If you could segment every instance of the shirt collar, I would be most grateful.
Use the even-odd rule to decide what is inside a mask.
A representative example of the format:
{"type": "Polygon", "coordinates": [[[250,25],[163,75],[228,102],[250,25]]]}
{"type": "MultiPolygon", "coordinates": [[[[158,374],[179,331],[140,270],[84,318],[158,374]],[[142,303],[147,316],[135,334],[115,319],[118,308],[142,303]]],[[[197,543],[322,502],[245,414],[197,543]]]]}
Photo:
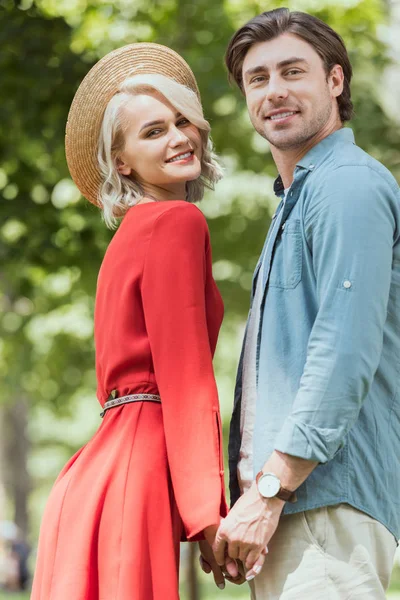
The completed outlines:
{"type": "Polygon", "coordinates": [[[343,143],[355,143],[354,133],[351,128],[341,128],[323,139],[317,144],[298,162],[296,166],[312,170],[325,159],[325,158],[332,150],[336,146],[343,143]]]}
{"type": "MultiPolygon", "coordinates": [[[[336,146],[343,143],[351,143],[355,144],[354,134],[351,128],[346,127],[338,130],[326,137],[313,147],[303,158],[299,160],[295,166],[312,171],[321,163],[332,150],[336,146]]],[[[281,197],[284,191],[284,186],[281,178],[279,174],[274,183],[274,193],[281,197]]]]}

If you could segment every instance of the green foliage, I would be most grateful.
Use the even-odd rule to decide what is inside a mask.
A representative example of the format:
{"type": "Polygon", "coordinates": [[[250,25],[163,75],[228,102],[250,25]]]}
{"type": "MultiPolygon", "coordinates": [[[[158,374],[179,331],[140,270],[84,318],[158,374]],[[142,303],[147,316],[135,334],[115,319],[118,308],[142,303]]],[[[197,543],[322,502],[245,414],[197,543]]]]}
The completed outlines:
{"type": "MultiPolygon", "coordinates": [[[[22,394],[32,403],[32,435],[34,446],[32,465],[38,465],[40,447],[66,448],[69,454],[87,438],[86,427],[81,436],[59,436],[49,420],[50,414],[74,428],[79,426],[76,415],[79,398],[87,398],[91,411],[97,411],[94,398],[95,388],[92,318],[97,272],[111,235],[102,223],[98,211],[81,197],[70,179],[64,158],[64,133],[69,107],[76,88],[92,64],[109,50],[136,41],[155,41],[171,46],[185,57],[197,76],[207,118],[211,122],[214,144],[226,167],[226,177],[201,205],[210,223],[216,277],[226,303],[226,317],[216,359],[224,416],[228,416],[242,328],[247,312],[252,271],[260,251],[276,201],[271,190],[276,171],[267,144],[254,133],[240,92],[228,84],[223,59],[226,46],[235,29],[260,11],[283,5],[312,12],[335,27],[347,43],[355,71],[353,91],[356,113],[353,125],[359,144],[383,162],[400,178],[399,123],[391,120],[383,111],[383,101],[382,74],[389,61],[382,28],[389,23],[384,0],[301,0],[286,2],[187,0],[25,0],[0,0],[0,68],[2,75],[0,114],[0,369],[2,402],[22,394]],[[47,425],[45,431],[38,423],[41,418],[47,425]]],[[[36,471],[38,482],[53,478],[54,472],[36,471]]]]}
{"type": "Polygon", "coordinates": [[[70,50],[70,30],[63,19],[46,19],[35,9],[25,12],[14,7],[2,13],[1,43],[3,50],[0,64],[3,75],[0,114],[0,159],[3,188],[0,209],[1,263],[0,276],[4,316],[2,320],[2,362],[3,388],[9,396],[20,390],[29,394],[33,400],[65,400],[70,391],[67,384],[63,386],[64,392],[50,394],[49,381],[59,381],[64,365],[78,360],[82,366],[89,366],[92,360],[89,335],[84,345],[74,331],[60,329],[45,349],[43,335],[45,326],[35,327],[40,317],[58,310],[65,311],[71,303],[87,302],[95,283],[94,264],[100,261],[106,242],[100,243],[95,238],[98,218],[88,210],[78,211],[74,203],[79,197],[69,179],[64,157],[63,142],[66,117],[78,80],[84,76],[88,66],[70,50]]]}

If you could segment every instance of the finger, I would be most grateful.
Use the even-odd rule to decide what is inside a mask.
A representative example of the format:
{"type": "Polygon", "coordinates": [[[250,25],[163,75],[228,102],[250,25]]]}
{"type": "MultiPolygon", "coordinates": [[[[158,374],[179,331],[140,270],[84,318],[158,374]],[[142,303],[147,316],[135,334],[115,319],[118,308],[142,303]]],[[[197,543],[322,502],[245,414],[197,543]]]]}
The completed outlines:
{"type": "Polygon", "coordinates": [[[218,565],[214,564],[212,569],[213,571],[214,579],[215,583],[219,589],[224,589],[225,587],[225,579],[221,569],[218,565]]]}
{"type": "MultiPolygon", "coordinates": [[[[247,570],[251,569],[256,562],[258,558],[260,555],[259,551],[254,550],[249,552],[247,556],[245,561],[242,562],[244,563],[246,570],[247,570]]],[[[268,552],[268,548],[266,547],[262,550],[261,555],[265,556],[268,552]]]]}
{"type": "Polygon", "coordinates": [[[231,543],[233,542],[229,543],[226,556],[228,556],[232,558],[233,559],[239,559],[240,545],[236,543],[231,543]]]}
{"type": "Polygon", "coordinates": [[[261,554],[257,559],[250,570],[246,573],[246,581],[250,581],[256,577],[261,571],[263,565],[265,561],[265,555],[261,554]]]}
{"type": "Polygon", "coordinates": [[[236,585],[242,585],[246,580],[244,575],[240,573],[239,574],[236,578],[229,577],[231,576],[226,576],[225,579],[230,582],[236,585]]]}
{"type": "Polygon", "coordinates": [[[211,571],[212,570],[210,564],[205,560],[203,556],[200,555],[199,557],[199,561],[201,569],[207,574],[209,574],[211,571]]]}
{"type": "Polygon", "coordinates": [[[239,570],[237,564],[235,560],[228,556],[227,556],[225,560],[225,568],[229,576],[234,579],[238,576],[239,572],[239,570]]]}
{"type": "Polygon", "coordinates": [[[217,531],[217,534],[214,543],[212,547],[216,561],[218,565],[223,566],[225,563],[225,555],[226,547],[227,543],[226,540],[219,536],[217,531]]]}
{"type": "Polygon", "coordinates": [[[243,564],[240,560],[238,560],[234,562],[236,562],[238,570],[238,576],[235,578],[230,577],[227,579],[236,585],[240,585],[242,584],[246,581],[245,576],[245,568],[243,564]]]}
{"type": "Polygon", "coordinates": [[[258,550],[254,549],[249,552],[248,553],[244,561],[243,559],[242,561],[245,566],[246,571],[250,570],[253,567],[257,560],[262,554],[258,548],[258,550]]]}
{"type": "MultiPolygon", "coordinates": [[[[239,550],[239,555],[238,557],[241,562],[245,565],[246,565],[246,561],[248,556],[251,552],[250,548],[246,546],[241,546],[239,550]]],[[[246,568],[251,568],[252,565],[261,552],[257,551],[256,550],[255,557],[255,558],[252,564],[246,568]]]]}
{"type": "Polygon", "coordinates": [[[236,562],[238,567],[239,573],[243,574],[244,576],[245,572],[245,568],[243,564],[240,560],[237,560],[236,562]]]}

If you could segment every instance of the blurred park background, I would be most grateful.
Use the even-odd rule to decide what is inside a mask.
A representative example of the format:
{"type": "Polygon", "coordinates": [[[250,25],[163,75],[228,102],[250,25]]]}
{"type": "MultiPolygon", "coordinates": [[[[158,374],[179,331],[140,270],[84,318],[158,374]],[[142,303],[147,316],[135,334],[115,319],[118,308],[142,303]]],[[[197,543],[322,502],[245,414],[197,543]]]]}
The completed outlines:
{"type": "MultiPolygon", "coordinates": [[[[235,29],[257,13],[280,6],[311,12],[333,26],[345,39],[354,69],[353,94],[356,116],[352,124],[358,144],[388,167],[400,182],[400,3],[388,0],[297,0],[281,2],[241,0],[0,0],[0,518],[0,580],[27,542],[31,549],[28,565],[33,571],[40,520],[50,487],[64,463],[92,435],[101,422],[96,398],[92,320],[96,279],[102,256],[113,234],[102,223],[99,212],[80,196],[69,176],[64,155],[64,131],[69,107],[78,85],[93,63],[112,49],[135,41],[153,41],[168,45],[185,56],[197,77],[207,118],[211,121],[214,143],[225,165],[226,177],[201,204],[211,230],[215,277],[224,297],[226,314],[215,361],[226,441],[236,368],[247,311],[252,273],[276,203],[272,187],[276,172],[267,143],[253,132],[241,94],[228,84],[222,60],[226,46],[235,29]]],[[[182,570],[182,600],[249,598],[246,587],[221,592],[193,567],[194,559],[185,545],[182,570]]],[[[392,583],[392,597],[400,597],[400,577],[396,569],[392,583]]],[[[29,598],[26,592],[15,599],[29,598]]]]}

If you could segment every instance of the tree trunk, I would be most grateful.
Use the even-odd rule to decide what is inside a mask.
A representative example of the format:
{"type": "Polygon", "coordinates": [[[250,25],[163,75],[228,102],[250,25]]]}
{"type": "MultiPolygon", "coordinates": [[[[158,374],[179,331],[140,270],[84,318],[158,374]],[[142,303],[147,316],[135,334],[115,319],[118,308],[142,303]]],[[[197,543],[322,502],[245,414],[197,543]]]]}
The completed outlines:
{"type": "Polygon", "coordinates": [[[28,416],[27,400],[21,396],[12,401],[8,402],[2,406],[2,434],[0,440],[1,447],[0,454],[6,494],[15,509],[13,519],[21,531],[23,538],[27,540],[29,529],[28,499],[31,488],[31,482],[27,467],[28,456],[30,445],[27,432],[28,416]]]}
{"type": "Polygon", "coordinates": [[[196,560],[198,553],[198,547],[197,543],[189,543],[189,549],[187,565],[187,573],[188,595],[189,600],[200,600],[199,586],[196,567],[197,565],[196,560]]]}

